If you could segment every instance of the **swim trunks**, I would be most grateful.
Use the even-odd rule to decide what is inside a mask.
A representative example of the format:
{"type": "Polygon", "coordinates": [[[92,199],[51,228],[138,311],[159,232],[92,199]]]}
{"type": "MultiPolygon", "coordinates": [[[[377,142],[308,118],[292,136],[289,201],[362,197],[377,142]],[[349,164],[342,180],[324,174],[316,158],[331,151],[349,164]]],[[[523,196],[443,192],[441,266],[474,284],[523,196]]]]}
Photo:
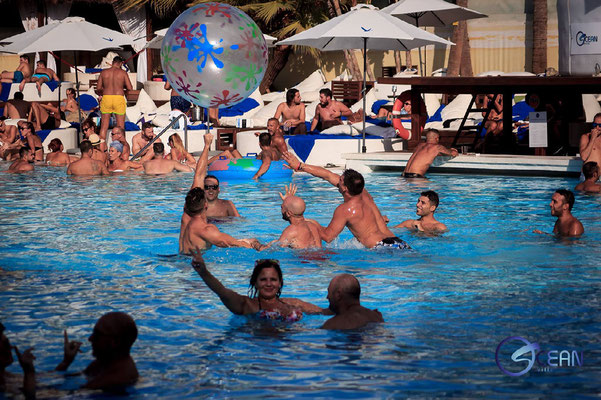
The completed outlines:
{"type": "Polygon", "coordinates": [[[425,178],[425,176],[420,174],[414,173],[404,172],[403,175],[403,177],[408,178],[425,178]]]}
{"type": "Polygon", "coordinates": [[[374,249],[391,248],[398,249],[402,250],[411,249],[411,248],[408,243],[397,237],[390,237],[384,239],[377,243],[374,247],[374,249]]]}
{"type": "Polygon", "coordinates": [[[119,115],[125,115],[126,107],[126,103],[124,95],[103,95],[100,106],[100,110],[102,114],[109,114],[113,113],[119,115]]]}
{"type": "Polygon", "coordinates": [[[52,130],[56,128],[56,120],[54,117],[50,116],[48,116],[47,120],[40,126],[42,130],[52,130]]]}
{"type": "Polygon", "coordinates": [[[22,72],[20,71],[14,71],[13,78],[13,83],[19,83],[23,81],[24,77],[22,72]]]}
{"type": "Polygon", "coordinates": [[[191,107],[191,103],[187,100],[180,96],[171,96],[170,101],[170,105],[172,110],[176,110],[175,109],[179,110],[184,113],[187,113],[191,107]]]}
{"type": "Polygon", "coordinates": [[[39,73],[41,74],[34,74],[33,73],[32,78],[47,78],[48,82],[49,81],[51,80],[49,75],[48,75],[44,73],[39,73]]]}

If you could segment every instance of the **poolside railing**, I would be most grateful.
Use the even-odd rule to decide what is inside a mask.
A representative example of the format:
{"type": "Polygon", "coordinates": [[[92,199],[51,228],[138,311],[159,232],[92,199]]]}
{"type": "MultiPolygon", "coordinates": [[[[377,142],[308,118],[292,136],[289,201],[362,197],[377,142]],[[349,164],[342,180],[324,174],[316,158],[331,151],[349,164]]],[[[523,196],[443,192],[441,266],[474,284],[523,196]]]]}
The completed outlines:
{"type": "Polygon", "coordinates": [[[175,124],[177,122],[181,119],[183,119],[184,129],[184,146],[187,152],[188,148],[188,135],[187,120],[185,114],[181,114],[175,118],[158,134],[151,140],[137,153],[131,157],[130,161],[136,159],[142,154],[157,140],[168,130],[172,128],[175,124]]]}

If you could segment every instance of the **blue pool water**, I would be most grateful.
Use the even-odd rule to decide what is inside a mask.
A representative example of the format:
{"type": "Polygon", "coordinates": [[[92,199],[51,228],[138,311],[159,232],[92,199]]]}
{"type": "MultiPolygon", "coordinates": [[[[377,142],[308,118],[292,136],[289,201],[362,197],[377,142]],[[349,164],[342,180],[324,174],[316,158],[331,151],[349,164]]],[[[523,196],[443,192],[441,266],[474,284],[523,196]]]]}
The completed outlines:
{"type": "MultiPolygon", "coordinates": [[[[413,253],[363,250],[346,230],[323,252],[281,250],[213,249],[205,254],[209,269],[228,287],[245,294],[255,258],[278,258],[283,268],[285,284],[283,294],[327,307],[326,290],[330,278],[341,272],[353,273],[361,281],[363,305],[380,309],[387,323],[357,332],[329,332],[318,329],[327,317],[311,315],[292,325],[271,325],[231,315],[191,268],[187,257],[175,256],[183,201],[192,177],[184,174],[156,178],[136,175],[101,178],[68,178],[62,169],[38,168],[34,174],[0,174],[0,316],[13,343],[23,348],[34,344],[37,371],[50,371],[62,358],[62,329],[67,328],[71,338],[85,341],[83,351],[69,370],[82,370],[91,359],[88,337],[97,318],[110,309],[129,312],[138,323],[139,337],[131,351],[143,379],[131,390],[134,397],[161,398],[283,398],[314,397],[331,398],[468,397],[487,398],[578,397],[597,396],[601,392],[600,339],[601,307],[599,257],[601,253],[601,197],[577,195],[574,213],[583,222],[586,232],[579,240],[561,240],[529,232],[535,227],[551,232],[554,221],[548,203],[555,188],[576,186],[576,179],[435,175],[425,184],[408,183],[395,174],[368,175],[367,186],[384,214],[395,224],[413,216],[420,191],[431,188],[442,196],[437,215],[452,230],[441,237],[427,237],[401,231],[395,232],[414,247],[413,253]],[[583,358],[582,366],[540,369],[538,364],[522,377],[504,375],[494,362],[497,345],[508,336],[520,336],[539,344],[542,350],[576,350],[583,358]]],[[[281,219],[279,192],[284,182],[223,182],[222,197],[234,200],[244,219],[219,224],[220,229],[237,237],[258,237],[263,243],[276,238],[288,223],[281,219]]],[[[306,216],[326,225],[341,198],[336,188],[306,174],[292,178],[308,205],[306,216]]],[[[52,374],[40,378],[40,386],[64,391],[78,385],[52,374]]],[[[509,356],[519,345],[501,351],[502,364],[518,371],[525,363],[512,363],[509,356]]],[[[18,364],[8,369],[19,373],[18,364]]]]}

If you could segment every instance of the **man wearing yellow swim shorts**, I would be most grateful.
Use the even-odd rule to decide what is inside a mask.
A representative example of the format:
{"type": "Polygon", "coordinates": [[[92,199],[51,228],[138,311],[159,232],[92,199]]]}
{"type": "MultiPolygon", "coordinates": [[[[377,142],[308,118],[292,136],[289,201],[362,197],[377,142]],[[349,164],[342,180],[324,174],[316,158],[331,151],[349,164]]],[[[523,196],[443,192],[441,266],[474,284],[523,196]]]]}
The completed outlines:
{"type": "Polygon", "coordinates": [[[115,114],[118,127],[124,128],[126,105],[125,94],[125,90],[132,90],[132,86],[127,73],[122,68],[124,61],[121,57],[117,56],[114,59],[111,67],[102,71],[98,79],[97,90],[103,95],[100,104],[101,118],[100,135],[101,139],[106,140],[111,114],[115,114]]]}

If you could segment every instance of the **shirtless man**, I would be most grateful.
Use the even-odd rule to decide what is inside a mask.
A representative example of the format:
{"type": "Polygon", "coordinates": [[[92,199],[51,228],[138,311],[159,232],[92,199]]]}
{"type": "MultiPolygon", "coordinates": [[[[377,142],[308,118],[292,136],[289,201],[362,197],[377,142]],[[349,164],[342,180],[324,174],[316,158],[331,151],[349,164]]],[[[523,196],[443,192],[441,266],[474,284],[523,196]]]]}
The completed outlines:
{"type": "Polygon", "coordinates": [[[334,277],[331,281],[328,287],[328,297],[330,310],[334,312],[335,316],[326,321],[321,328],[332,330],[341,330],[358,329],[370,323],[380,323],[384,322],[382,315],[378,310],[368,309],[360,305],[360,295],[361,291],[359,282],[353,275],[347,274],[341,274],[334,277]]]}
{"type": "Polygon", "coordinates": [[[583,163],[591,161],[597,163],[597,165],[601,165],[601,113],[599,113],[594,116],[591,132],[582,135],[580,139],[579,150],[583,163]]]}
{"type": "Polygon", "coordinates": [[[93,147],[89,140],[85,140],[80,143],[81,158],[78,160],[68,165],[67,172],[68,175],[109,175],[110,173],[105,164],[99,161],[92,159],[93,147]]]}
{"type": "Polygon", "coordinates": [[[426,142],[419,144],[408,161],[403,174],[404,178],[425,178],[425,175],[429,167],[436,157],[440,155],[449,155],[455,158],[458,154],[457,150],[453,148],[449,149],[444,146],[439,144],[439,134],[437,130],[433,129],[426,129],[424,131],[426,135],[426,142]]]}
{"type": "Polygon", "coordinates": [[[19,90],[23,91],[26,82],[30,82],[35,83],[39,94],[41,95],[41,85],[46,82],[53,81],[60,81],[55,71],[47,67],[45,61],[39,60],[36,64],[36,68],[33,75],[29,78],[22,81],[19,86],[19,90]]]}
{"type": "Polygon", "coordinates": [[[416,206],[416,214],[421,217],[417,220],[413,219],[406,220],[393,228],[406,228],[415,231],[434,233],[440,233],[448,230],[446,225],[436,220],[434,216],[434,213],[439,204],[439,198],[436,192],[429,190],[421,193],[416,206]]]}
{"type": "Polygon", "coordinates": [[[11,119],[28,119],[28,118],[32,111],[32,106],[30,102],[24,100],[23,92],[14,92],[14,99],[8,100],[5,104],[4,111],[3,115],[11,119]]]}
{"type": "Polygon", "coordinates": [[[111,114],[115,114],[117,125],[124,129],[126,105],[125,94],[124,90],[132,90],[132,85],[129,79],[127,72],[122,69],[124,61],[120,56],[115,56],[111,68],[103,70],[100,74],[97,85],[97,90],[103,95],[100,104],[101,120],[100,137],[106,140],[111,114]]]}
{"type": "Polygon", "coordinates": [[[278,105],[274,117],[279,121],[282,117],[282,124],[284,131],[288,132],[288,134],[306,134],[305,117],[305,106],[301,101],[300,92],[296,89],[289,89],[286,94],[286,101],[278,105]]]}
{"type": "Polygon", "coordinates": [[[592,161],[584,163],[582,168],[582,172],[585,178],[585,181],[578,184],[575,188],[576,191],[594,192],[596,193],[601,192],[601,185],[597,183],[599,176],[599,168],[597,163],[592,161]]]}
{"type": "MultiPolygon", "coordinates": [[[[572,215],[571,211],[575,201],[573,193],[571,191],[564,189],[558,189],[553,195],[550,203],[551,215],[557,217],[557,220],[554,226],[553,233],[554,235],[564,237],[569,237],[580,236],[585,232],[582,223],[577,218],[572,215]]],[[[544,234],[546,233],[537,229],[532,232],[540,234],[544,234]]]]}
{"type": "Polygon", "coordinates": [[[191,190],[188,193],[185,200],[184,212],[181,219],[179,243],[179,253],[190,254],[196,249],[207,250],[213,245],[220,247],[242,247],[259,249],[263,246],[255,239],[236,239],[229,235],[220,231],[216,226],[207,222],[207,218],[206,211],[208,206],[204,189],[204,180],[206,173],[208,162],[208,153],[213,138],[212,134],[204,134],[205,147],[198,161],[191,190]]]}
{"type": "Polygon", "coordinates": [[[0,157],[9,161],[13,153],[16,154],[16,149],[11,150],[9,147],[15,143],[17,139],[17,127],[13,125],[8,125],[5,123],[6,117],[0,115],[0,157]]]}
{"type": "Polygon", "coordinates": [[[185,172],[192,172],[193,170],[187,165],[174,160],[166,159],[164,157],[164,144],[158,141],[153,144],[154,158],[143,163],[143,166],[145,174],[154,175],[162,175],[170,173],[174,171],[185,172]]]}
{"type": "MultiPolygon", "coordinates": [[[[278,119],[274,118],[270,118],[267,122],[267,133],[269,133],[271,137],[271,146],[279,153],[280,157],[285,152],[289,150],[287,146],[278,119]]],[[[256,131],[255,136],[259,137],[262,134],[256,131]]],[[[236,152],[238,150],[233,150],[236,152]]]]}
{"type": "Polygon", "coordinates": [[[25,55],[21,55],[19,59],[19,65],[15,71],[3,71],[0,76],[0,82],[7,83],[20,83],[24,80],[30,78],[31,74],[31,69],[29,63],[29,56],[25,55]]]}
{"type": "Polygon", "coordinates": [[[130,146],[125,138],[125,132],[123,128],[117,126],[112,129],[111,134],[111,139],[113,142],[117,141],[122,145],[122,149],[120,152],[120,156],[123,161],[128,161],[131,151],[130,146]]]}
{"type": "Polygon", "coordinates": [[[207,209],[206,214],[208,218],[217,217],[239,217],[240,215],[232,201],[218,198],[220,191],[219,182],[218,178],[212,175],[207,175],[204,180],[204,187],[207,204],[207,209]]]}
{"type": "Polygon", "coordinates": [[[121,157],[124,147],[119,141],[113,141],[109,147],[108,160],[109,161],[108,168],[109,172],[122,172],[130,170],[139,170],[143,169],[143,165],[134,161],[124,160],[121,157]]]}
{"type": "Polygon", "coordinates": [[[19,154],[20,158],[13,162],[8,168],[7,172],[12,173],[17,173],[33,171],[34,169],[33,163],[34,161],[34,153],[30,151],[30,149],[26,147],[20,147],[19,154]]]}
{"type": "MultiPolygon", "coordinates": [[[[106,142],[95,133],[90,135],[88,139],[93,146],[92,159],[99,161],[108,166],[108,158],[105,152],[101,150],[101,146],[106,142]]],[[[106,145],[103,146],[106,147],[106,145]]]]}
{"type": "Polygon", "coordinates": [[[316,105],[315,115],[311,124],[311,131],[315,131],[315,130],[321,122],[320,130],[323,130],[335,125],[338,125],[342,123],[341,118],[343,116],[349,117],[353,115],[353,112],[346,106],[340,102],[332,99],[332,93],[330,89],[325,88],[319,91],[320,95],[320,104],[316,105]]]}
{"type": "Polygon", "coordinates": [[[285,188],[285,195],[280,194],[282,201],[281,209],[282,213],[282,218],[290,224],[282,233],[277,241],[281,247],[289,247],[294,249],[317,248],[322,248],[320,233],[321,227],[316,221],[305,219],[303,214],[306,208],[305,203],[302,198],[295,196],[296,190],[296,186],[291,184],[285,188]]]}
{"type": "MultiPolygon", "coordinates": [[[[132,139],[132,150],[134,155],[137,155],[140,150],[146,146],[149,142],[155,138],[153,127],[150,123],[146,122],[142,124],[142,128],[141,132],[135,135],[132,139]]],[[[154,157],[153,146],[151,146],[143,152],[139,157],[141,162],[150,160],[154,157]]]]}
{"type": "Polygon", "coordinates": [[[261,153],[255,158],[262,160],[262,163],[259,169],[255,174],[252,179],[258,179],[268,171],[272,161],[278,161],[282,158],[278,150],[272,146],[272,138],[268,132],[262,132],[259,137],[259,144],[261,149],[261,153]]]}
{"type": "Polygon", "coordinates": [[[385,221],[370,194],[364,188],[364,180],[361,174],[353,170],[347,169],[340,176],[321,167],[301,163],[295,156],[288,152],[283,155],[284,160],[288,162],[291,168],[297,171],[304,171],[312,175],[323,179],[337,187],[344,200],[343,204],[337,207],[330,223],[327,228],[322,228],[320,233],[321,239],[329,243],[341,233],[345,226],[347,227],[359,242],[368,248],[392,247],[400,249],[409,249],[409,245],[402,240],[394,236],[387,226],[385,221]]]}

